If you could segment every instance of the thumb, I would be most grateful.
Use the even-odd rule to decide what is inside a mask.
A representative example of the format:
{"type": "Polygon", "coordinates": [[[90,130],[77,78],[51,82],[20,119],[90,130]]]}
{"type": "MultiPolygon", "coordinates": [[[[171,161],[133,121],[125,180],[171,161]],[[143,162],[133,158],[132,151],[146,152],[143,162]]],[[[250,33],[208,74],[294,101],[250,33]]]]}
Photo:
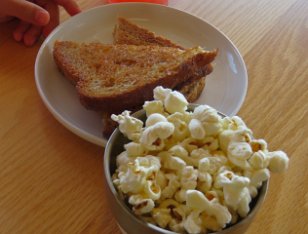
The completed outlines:
{"type": "Polygon", "coordinates": [[[22,20],[30,23],[36,25],[42,26],[48,24],[50,17],[48,12],[39,6],[33,3],[29,2],[25,0],[13,0],[8,2],[6,14],[12,16],[16,17],[22,20]]]}

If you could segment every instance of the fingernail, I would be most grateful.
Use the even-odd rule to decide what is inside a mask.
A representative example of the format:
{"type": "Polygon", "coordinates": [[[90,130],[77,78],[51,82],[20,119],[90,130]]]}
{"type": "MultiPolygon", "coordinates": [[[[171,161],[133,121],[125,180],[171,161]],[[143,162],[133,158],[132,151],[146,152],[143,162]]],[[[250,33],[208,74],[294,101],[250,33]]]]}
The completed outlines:
{"type": "Polygon", "coordinates": [[[38,10],[40,11],[36,11],[35,16],[35,21],[38,23],[36,24],[42,25],[46,25],[49,21],[49,15],[46,11],[38,10]]]}

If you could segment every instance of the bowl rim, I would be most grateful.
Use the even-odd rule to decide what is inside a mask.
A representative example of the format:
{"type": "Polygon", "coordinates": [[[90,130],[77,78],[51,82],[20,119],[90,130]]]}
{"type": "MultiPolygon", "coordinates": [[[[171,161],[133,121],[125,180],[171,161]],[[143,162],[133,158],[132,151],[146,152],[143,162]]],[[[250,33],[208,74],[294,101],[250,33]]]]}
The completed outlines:
{"type": "MultiPolygon", "coordinates": [[[[105,180],[112,195],[115,199],[116,202],[124,213],[132,218],[136,222],[143,226],[143,227],[153,229],[158,232],[164,234],[174,234],[175,232],[165,229],[153,224],[147,222],[136,216],[124,201],[118,192],[114,185],[112,181],[112,176],[110,172],[110,162],[111,162],[110,158],[113,144],[114,140],[118,138],[123,136],[118,127],[117,127],[112,134],[106,144],[103,157],[103,163],[105,180]]],[[[269,183],[269,179],[262,183],[262,186],[258,189],[258,193],[256,197],[257,199],[253,208],[249,211],[248,215],[237,222],[228,226],[220,231],[214,232],[207,232],[213,234],[224,234],[229,232],[237,228],[242,225],[246,224],[253,219],[257,211],[263,203],[268,189],[269,183]]],[[[134,113],[131,115],[139,119],[146,112],[142,109],[134,113]]],[[[189,104],[188,107],[189,110],[192,110],[201,104],[189,104]]],[[[228,116],[220,112],[217,113],[223,117],[228,117],[228,116]]],[[[117,224],[123,229],[120,223],[117,224]]]]}

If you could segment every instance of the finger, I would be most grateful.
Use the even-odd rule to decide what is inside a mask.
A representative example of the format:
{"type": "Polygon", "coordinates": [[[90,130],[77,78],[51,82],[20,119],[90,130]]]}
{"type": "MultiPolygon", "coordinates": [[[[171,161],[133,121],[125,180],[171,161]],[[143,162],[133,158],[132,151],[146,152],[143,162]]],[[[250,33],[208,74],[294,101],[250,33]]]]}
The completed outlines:
{"type": "Polygon", "coordinates": [[[77,3],[73,0],[54,0],[57,4],[61,6],[72,16],[77,14],[81,11],[77,3]]]}
{"type": "Polygon", "coordinates": [[[24,21],[20,21],[20,22],[14,31],[13,34],[14,39],[19,42],[20,41],[21,41],[23,37],[25,32],[30,28],[31,24],[28,24],[30,23],[24,21]]]}
{"type": "Polygon", "coordinates": [[[52,1],[45,5],[45,9],[49,12],[50,17],[50,21],[49,22],[43,29],[43,34],[46,38],[50,33],[50,32],[59,25],[59,7],[52,1]]]}
{"type": "Polygon", "coordinates": [[[0,16],[0,23],[9,21],[13,19],[13,17],[9,16],[0,16]]]}
{"type": "Polygon", "coordinates": [[[35,44],[34,43],[38,40],[40,36],[42,31],[42,27],[41,26],[33,25],[28,29],[29,30],[25,32],[23,40],[25,45],[27,46],[31,46],[35,44]]]}
{"type": "Polygon", "coordinates": [[[24,21],[37,25],[46,25],[49,21],[49,16],[48,12],[39,6],[35,4],[28,1],[22,0],[14,0],[10,1],[6,1],[8,2],[6,14],[9,15],[16,17],[24,21]]]}

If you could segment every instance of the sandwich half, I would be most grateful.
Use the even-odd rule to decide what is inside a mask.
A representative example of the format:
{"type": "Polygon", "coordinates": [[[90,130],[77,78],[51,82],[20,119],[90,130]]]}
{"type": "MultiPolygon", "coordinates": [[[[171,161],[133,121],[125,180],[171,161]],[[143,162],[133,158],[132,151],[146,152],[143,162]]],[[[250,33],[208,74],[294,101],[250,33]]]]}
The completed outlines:
{"type": "Polygon", "coordinates": [[[86,108],[97,111],[118,111],[142,105],[144,101],[152,99],[152,95],[153,89],[157,86],[161,86],[172,89],[182,85],[187,82],[197,80],[213,71],[208,66],[214,59],[216,55],[216,50],[212,51],[206,51],[199,47],[192,48],[184,50],[170,47],[164,47],[153,45],[148,46],[124,45],[107,45],[100,43],[80,43],[69,41],[56,41],[54,48],[54,57],[58,66],[68,79],[76,83],[76,88],[80,98],[81,102],[86,108]]]}

